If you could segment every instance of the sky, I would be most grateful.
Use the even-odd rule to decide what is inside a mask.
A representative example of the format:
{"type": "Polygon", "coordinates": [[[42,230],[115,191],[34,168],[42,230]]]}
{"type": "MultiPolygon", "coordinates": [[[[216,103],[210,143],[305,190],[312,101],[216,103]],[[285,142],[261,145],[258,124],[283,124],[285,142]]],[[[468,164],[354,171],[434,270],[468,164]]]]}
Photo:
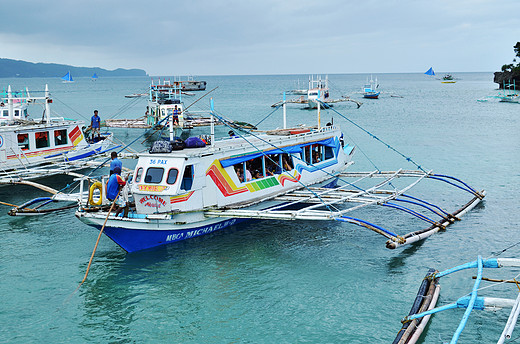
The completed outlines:
{"type": "Polygon", "coordinates": [[[2,3],[0,15],[0,57],[35,62],[57,63],[83,67],[120,68],[139,68],[154,76],[214,75],[377,73],[406,73],[423,72],[433,65],[435,72],[491,72],[500,70],[501,66],[512,62],[515,55],[513,47],[520,39],[520,0],[429,0],[355,0],[323,0],[319,1],[301,0],[156,0],[152,1],[116,0],[18,0],[2,3]]]}

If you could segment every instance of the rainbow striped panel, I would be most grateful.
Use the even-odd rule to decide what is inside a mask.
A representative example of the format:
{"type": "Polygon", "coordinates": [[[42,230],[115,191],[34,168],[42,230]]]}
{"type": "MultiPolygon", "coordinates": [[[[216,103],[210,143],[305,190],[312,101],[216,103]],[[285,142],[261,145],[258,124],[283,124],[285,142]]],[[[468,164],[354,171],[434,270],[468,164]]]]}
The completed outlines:
{"type": "Polygon", "coordinates": [[[69,137],[74,146],[78,146],[76,145],[80,143],[83,138],[83,135],[81,131],[77,125],[73,130],[69,132],[69,137]]]}

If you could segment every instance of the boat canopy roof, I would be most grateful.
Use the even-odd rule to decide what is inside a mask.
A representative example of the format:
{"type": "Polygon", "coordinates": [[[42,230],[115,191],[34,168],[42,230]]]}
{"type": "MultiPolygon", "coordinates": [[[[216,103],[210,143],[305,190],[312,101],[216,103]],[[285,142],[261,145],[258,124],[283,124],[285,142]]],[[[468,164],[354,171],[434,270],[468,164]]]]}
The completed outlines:
{"type": "Polygon", "coordinates": [[[337,143],[334,137],[332,137],[323,140],[308,142],[282,148],[277,148],[262,152],[263,151],[256,151],[256,152],[239,156],[231,157],[220,160],[221,164],[224,168],[256,158],[263,156],[265,154],[270,155],[288,153],[300,153],[303,147],[311,145],[318,144],[331,147],[336,147],[337,143]]]}

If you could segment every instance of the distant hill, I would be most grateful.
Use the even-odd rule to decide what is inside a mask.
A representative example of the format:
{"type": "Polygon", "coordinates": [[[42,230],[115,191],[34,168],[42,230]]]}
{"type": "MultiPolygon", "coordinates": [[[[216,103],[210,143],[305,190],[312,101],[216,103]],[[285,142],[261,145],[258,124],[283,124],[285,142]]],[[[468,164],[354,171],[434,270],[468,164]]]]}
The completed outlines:
{"type": "Polygon", "coordinates": [[[124,69],[120,68],[113,70],[108,70],[96,67],[77,67],[68,65],[48,63],[35,63],[18,60],[0,58],[0,78],[18,77],[22,78],[37,77],[63,77],[69,70],[74,77],[90,77],[95,73],[100,77],[142,76],[147,76],[146,70],[138,69],[124,69]]]}

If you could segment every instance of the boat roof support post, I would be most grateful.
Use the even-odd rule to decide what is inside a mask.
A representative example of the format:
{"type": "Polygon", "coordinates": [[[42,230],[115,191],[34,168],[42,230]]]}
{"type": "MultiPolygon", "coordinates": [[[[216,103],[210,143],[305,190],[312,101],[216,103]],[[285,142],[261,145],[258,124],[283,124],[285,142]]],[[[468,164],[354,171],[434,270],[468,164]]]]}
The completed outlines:
{"type": "Polygon", "coordinates": [[[8,120],[11,121],[14,119],[14,116],[13,101],[11,87],[12,86],[8,85],[8,120]]]}
{"type": "Polygon", "coordinates": [[[286,92],[284,92],[283,95],[283,128],[285,129],[287,128],[286,117],[286,92]]]}
{"type": "Polygon", "coordinates": [[[320,102],[321,98],[321,90],[318,90],[317,110],[318,124],[318,130],[322,129],[321,128],[321,106],[320,102]]]}
{"type": "Polygon", "coordinates": [[[210,98],[210,111],[211,117],[210,121],[211,123],[210,132],[211,146],[214,146],[215,139],[214,122],[214,103],[213,98],[210,98]]]}
{"type": "Polygon", "coordinates": [[[50,95],[49,91],[48,84],[46,84],[45,89],[45,106],[46,122],[49,123],[50,123],[50,95]]]}

